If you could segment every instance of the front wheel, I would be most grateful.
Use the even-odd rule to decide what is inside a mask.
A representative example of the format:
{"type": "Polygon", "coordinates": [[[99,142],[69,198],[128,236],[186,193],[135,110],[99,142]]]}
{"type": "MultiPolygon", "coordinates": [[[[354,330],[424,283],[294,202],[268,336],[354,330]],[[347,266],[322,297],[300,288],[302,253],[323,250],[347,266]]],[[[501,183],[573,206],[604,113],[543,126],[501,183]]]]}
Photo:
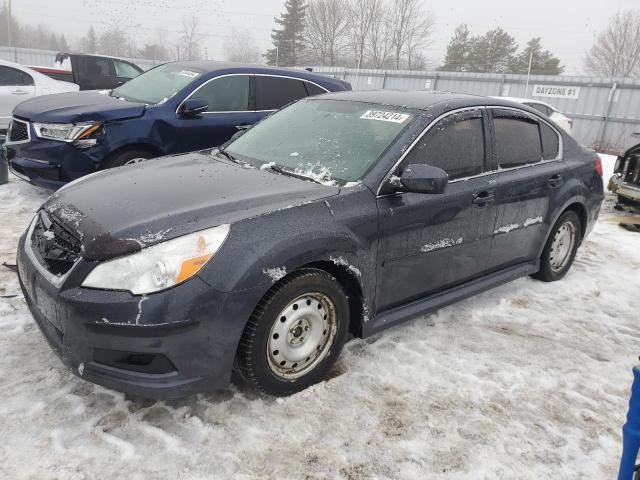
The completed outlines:
{"type": "Polygon", "coordinates": [[[153,154],[147,150],[134,148],[134,149],[125,150],[121,152],[111,155],[108,159],[103,162],[101,169],[115,168],[116,167],[135,164],[145,160],[153,158],[153,154]]]}
{"type": "Polygon", "coordinates": [[[540,270],[533,277],[543,281],[549,282],[559,280],[564,277],[570,268],[575,258],[577,251],[582,239],[581,232],[581,222],[577,214],[570,210],[563,213],[555,224],[547,241],[540,260],[540,270]]]}
{"type": "Polygon", "coordinates": [[[321,380],[338,358],[347,336],[349,320],[349,310],[346,295],[335,277],[322,270],[306,269],[294,273],[272,288],[260,302],[250,319],[241,338],[237,356],[237,367],[242,377],[252,386],[268,394],[281,396],[295,393],[321,380]]]}

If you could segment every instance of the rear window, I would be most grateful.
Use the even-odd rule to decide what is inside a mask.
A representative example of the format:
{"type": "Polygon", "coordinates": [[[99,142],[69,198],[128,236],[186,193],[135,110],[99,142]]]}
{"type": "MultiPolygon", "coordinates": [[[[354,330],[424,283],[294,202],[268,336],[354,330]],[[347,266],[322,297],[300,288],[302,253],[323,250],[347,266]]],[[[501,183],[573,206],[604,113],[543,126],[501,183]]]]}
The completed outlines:
{"type": "Polygon", "coordinates": [[[495,160],[499,168],[511,168],[539,162],[542,160],[542,147],[538,122],[533,119],[511,111],[494,111],[495,149],[495,160]]]}
{"type": "Polygon", "coordinates": [[[256,85],[256,110],[277,110],[290,103],[301,98],[308,96],[303,80],[280,77],[256,75],[255,79],[256,85]]]}

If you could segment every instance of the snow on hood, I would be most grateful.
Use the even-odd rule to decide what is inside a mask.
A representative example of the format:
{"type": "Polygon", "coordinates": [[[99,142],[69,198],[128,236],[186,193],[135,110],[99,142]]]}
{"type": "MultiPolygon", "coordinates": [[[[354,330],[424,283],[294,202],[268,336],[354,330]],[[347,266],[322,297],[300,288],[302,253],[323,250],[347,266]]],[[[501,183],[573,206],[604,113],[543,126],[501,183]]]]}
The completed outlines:
{"type": "Polygon", "coordinates": [[[81,239],[84,258],[102,260],[134,251],[156,243],[217,225],[236,222],[339,194],[339,188],[321,185],[258,169],[249,169],[217,159],[205,153],[192,153],[168,157],[163,157],[138,164],[118,168],[82,179],[58,191],[45,203],[44,208],[81,239]]]}

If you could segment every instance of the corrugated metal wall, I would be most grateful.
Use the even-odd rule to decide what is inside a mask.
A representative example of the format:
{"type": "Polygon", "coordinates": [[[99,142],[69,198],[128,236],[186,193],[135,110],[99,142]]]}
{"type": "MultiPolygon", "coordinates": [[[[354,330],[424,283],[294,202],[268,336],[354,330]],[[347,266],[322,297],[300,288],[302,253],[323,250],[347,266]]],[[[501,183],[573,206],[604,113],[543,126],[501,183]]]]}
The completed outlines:
{"type": "Polygon", "coordinates": [[[552,76],[531,76],[527,88],[526,75],[462,73],[458,72],[357,70],[337,67],[312,67],[315,73],[325,74],[349,81],[354,90],[387,89],[412,90],[439,90],[491,96],[504,96],[533,98],[549,103],[574,120],[573,135],[583,144],[610,151],[620,151],[640,141],[633,133],[640,134],[640,80],[618,79],[607,79],[592,77],[552,76]],[[533,85],[575,86],[580,88],[579,98],[560,98],[532,97],[533,85]]]}
{"type": "MultiPolygon", "coordinates": [[[[9,61],[29,66],[36,66],[53,67],[55,61],[56,51],[34,49],[14,48],[0,46],[0,59],[9,61]]],[[[145,70],[164,62],[145,59],[131,58],[124,58],[138,65],[145,70]]]]}

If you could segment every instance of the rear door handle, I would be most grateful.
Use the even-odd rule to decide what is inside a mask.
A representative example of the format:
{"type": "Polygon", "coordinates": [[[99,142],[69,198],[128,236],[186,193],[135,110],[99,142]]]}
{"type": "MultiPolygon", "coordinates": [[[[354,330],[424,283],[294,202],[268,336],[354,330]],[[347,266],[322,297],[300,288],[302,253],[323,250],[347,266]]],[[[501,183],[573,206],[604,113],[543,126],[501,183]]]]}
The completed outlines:
{"type": "Polygon", "coordinates": [[[562,175],[558,174],[555,174],[557,175],[553,175],[548,181],[548,184],[550,188],[556,188],[562,185],[563,183],[563,179],[562,175]]]}
{"type": "Polygon", "coordinates": [[[495,192],[492,190],[485,190],[474,194],[473,204],[481,207],[487,204],[491,203],[495,201],[495,192]]]}

